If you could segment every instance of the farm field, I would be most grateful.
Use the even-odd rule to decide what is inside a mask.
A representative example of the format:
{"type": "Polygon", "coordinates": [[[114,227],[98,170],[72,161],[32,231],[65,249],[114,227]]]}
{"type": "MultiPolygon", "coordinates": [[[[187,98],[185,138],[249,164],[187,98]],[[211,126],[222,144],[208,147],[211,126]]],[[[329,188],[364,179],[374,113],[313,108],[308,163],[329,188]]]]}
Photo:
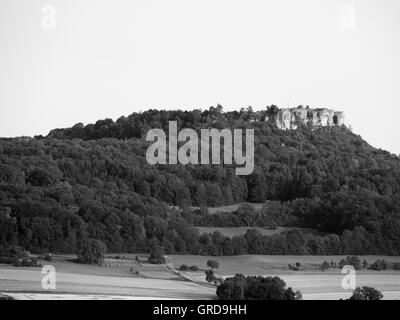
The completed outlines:
{"type": "MultiPolygon", "coordinates": [[[[236,211],[242,203],[237,203],[239,204],[235,204],[226,206],[212,207],[208,207],[208,213],[210,214],[223,213],[228,213],[236,211]]],[[[264,203],[245,203],[254,207],[254,209],[259,210],[263,207],[264,203]]],[[[200,210],[200,207],[193,206],[188,209],[195,210],[200,210]]],[[[180,209],[178,206],[168,206],[171,208],[180,209]]]]}
{"type": "MultiPolygon", "coordinates": [[[[324,261],[331,261],[338,262],[347,256],[282,256],[254,255],[232,256],[217,257],[205,256],[177,255],[168,255],[169,259],[174,266],[178,267],[183,264],[190,265],[196,265],[202,268],[206,268],[206,261],[211,260],[219,261],[219,266],[217,273],[224,276],[229,275],[234,275],[238,273],[246,275],[263,275],[288,274],[299,274],[299,272],[288,270],[288,264],[295,265],[298,261],[302,265],[300,273],[310,273],[325,274],[331,271],[321,272],[320,267],[324,261]]],[[[400,257],[382,256],[357,256],[362,260],[367,260],[370,264],[379,259],[383,259],[389,262],[400,262],[400,257]]],[[[360,274],[365,273],[373,273],[379,274],[388,273],[400,276],[400,271],[389,270],[385,271],[378,271],[364,270],[359,272],[360,274]]]]}
{"type": "MultiPolygon", "coordinates": [[[[225,277],[234,275],[238,273],[249,275],[278,276],[284,280],[288,286],[301,291],[305,300],[348,299],[351,295],[351,290],[349,291],[342,289],[341,283],[345,274],[341,274],[341,269],[331,269],[328,271],[322,272],[319,268],[324,260],[338,262],[346,256],[263,256],[253,255],[221,257],[183,256],[169,256],[170,261],[177,267],[182,264],[191,265],[196,265],[200,267],[205,267],[207,261],[211,259],[219,262],[219,267],[215,272],[217,276],[225,277]],[[300,262],[302,266],[300,272],[292,271],[288,270],[288,264],[296,265],[296,262],[300,262]]],[[[371,286],[381,291],[384,295],[384,299],[400,299],[400,271],[389,270],[385,271],[379,271],[363,270],[356,273],[356,286],[371,286]]],[[[400,262],[400,257],[376,256],[359,256],[361,260],[366,260],[370,263],[374,262],[378,259],[384,259],[388,262],[400,262]]],[[[192,278],[203,282],[205,277],[201,274],[190,274],[192,278]]]]}
{"type": "Polygon", "coordinates": [[[302,234],[306,241],[322,234],[314,229],[308,228],[286,227],[279,227],[274,230],[264,228],[260,227],[196,227],[200,234],[207,233],[212,233],[216,231],[220,232],[225,236],[232,238],[232,237],[237,236],[243,235],[250,229],[257,229],[263,235],[271,236],[272,235],[277,234],[288,231],[297,230],[302,234]]]}
{"type": "Polygon", "coordinates": [[[95,296],[112,299],[119,296],[123,296],[127,299],[212,299],[215,295],[215,289],[208,287],[199,285],[188,281],[154,278],[110,276],[105,276],[57,272],[56,277],[56,290],[54,290],[54,296],[48,291],[43,290],[41,286],[43,275],[40,268],[8,268],[0,267],[0,292],[11,295],[16,298],[33,298],[46,294],[46,298],[62,299],[68,297],[66,295],[71,294],[91,297],[95,296]]]}
{"type": "MultiPolygon", "coordinates": [[[[302,292],[304,299],[346,299],[351,295],[351,291],[343,290],[341,286],[342,279],[345,275],[341,274],[340,269],[332,269],[322,272],[319,268],[324,260],[339,262],[344,256],[260,256],[254,255],[219,257],[176,255],[168,255],[167,259],[168,265],[158,265],[142,264],[131,271],[129,266],[119,266],[105,267],[77,264],[71,261],[72,256],[55,256],[53,261],[46,263],[53,265],[57,272],[56,276],[57,286],[54,292],[44,291],[41,286],[43,275],[40,268],[27,267],[23,268],[16,268],[9,265],[0,265],[0,295],[10,295],[16,299],[159,299],[216,299],[215,288],[205,282],[204,272],[206,268],[206,262],[211,259],[219,262],[219,268],[215,271],[217,276],[226,277],[239,273],[247,275],[279,276],[291,287],[302,292]],[[184,272],[177,270],[183,264],[190,266],[195,265],[200,268],[200,272],[184,272]],[[298,261],[301,265],[301,270],[297,272],[288,270],[288,264],[295,265],[298,261]],[[139,269],[138,275],[134,272],[139,269]]],[[[364,270],[356,273],[356,286],[368,285],[382,291],[385,299],[400,299],[400,271],[378,271],[364,270]]],[[[371,263],[379,259],[384,259],[389,262],[400,262],[400,257],[372,256],[359,256],[371,263]]],[[[123,255],[124,260],[134,259],[136,255],[123,255]]]]}

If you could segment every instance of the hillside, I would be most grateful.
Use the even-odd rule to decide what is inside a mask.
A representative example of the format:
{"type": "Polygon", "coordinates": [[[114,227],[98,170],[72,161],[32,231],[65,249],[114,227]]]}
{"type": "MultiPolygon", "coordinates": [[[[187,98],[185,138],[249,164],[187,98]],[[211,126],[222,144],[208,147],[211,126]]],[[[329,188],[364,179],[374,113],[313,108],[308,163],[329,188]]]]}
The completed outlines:
{"type": "Polygon", "coordinates": [[[385,151],[376,149],[344,126],[314,126],[299,123],[297,130],[280,130],[274,121],[265,121],[280,111],[274,105],[259,114],[249,109],[225,113],[220,106],[205,111],[161,111],[153,110],[120,118],[115,122],[107,118],[86,126],[78,124],[71,128],[52,130],[47,137],[0,139],[0,252],[17,245],[31,251],[76,252],[81,240],[88,237],[103,240],[109,251],[146,252],[150,246],[160,243],[168,253],[214,254],[239,254],[248,253],[271,254],[334,254],[338,253],[377,254],[400,254],[400,158],[385,151]],[[179,128],[192,128],[198,131],[202,128],[253,128],[255,133],[255,170],[250,176],[235,176],[233,167],[212,165],[163,165],[151,166],[146,162],[145,153],[149,144],[144,139],[150,128],[162,128],[167,131],[168,120],[177,120],[179,128]],[[229,239],[219,234],[201,236],[193,226],[248,227],[283,227],[290,226],[316,228],[331,235],[307,243],[296,231],[267,237],[251,230],[246,235],[229,239]],[[260,211],[245,205],[235,213],[207,214],[206,207],[236,204],[241,202],[266,203],[260,211]],[[194,212],[186,209],[192,206],[198,206],[202,209],[194,212]],[[180,205],[184,210],[175,210],[168,205],[180,205]]]}

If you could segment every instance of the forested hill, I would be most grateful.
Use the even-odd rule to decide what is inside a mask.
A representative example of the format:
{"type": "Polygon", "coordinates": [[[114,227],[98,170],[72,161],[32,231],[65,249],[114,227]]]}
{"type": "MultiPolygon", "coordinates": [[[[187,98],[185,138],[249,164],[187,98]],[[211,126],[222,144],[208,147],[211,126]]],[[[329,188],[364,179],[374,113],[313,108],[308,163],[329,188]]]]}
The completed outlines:
{"type": "MultiPolygon", "coordinates": [[[[148,111],[121,118],[114,122],[108,119],[85,126],[78,124],[71,128],[53,130],[47,137],[0,139],[0,250],[15,244],[28,249],[67,252],[75,251],[81,239],[86,237],[99,239],[106,243],[109,250],[122,251],[146,250],[151,242],[159,242],[168,252],[215,253],[210,243],[200,237],[191,226],[224,221],[231,226],[306,226],[343,236],[347,229],[357,239],[348,242],[364,242],[361,247],[344,250],[342,243],[333,252],[400,253],[400,158],[387,152],[375,149],[345,127],[316,127],[302,126],[296,130],[279,130],[274,123],[262,120],[278,109],[274,106],[256,114],[250,109],[225,113],[218,107],[203,111],[148,111]],[[145,140],[146,132],[152,128],[163,128],[167,133],[169,120],[177,120],[179,128],[253,128],[255,133],[255,170],[250,176],[236,176],[232,167],[216,165],[165,165],[149,166],[144,155],[149,144],[145,140]],[[212,218],[203,210],[195,215],[169,209],[167,205],[192,206],[216,206],[244,202],[264,202],[269,201],[260,212],[245,211],[243,215],[216,215],[212,218]]],[[[307,247],[303,244],[304,253],[316,253],[315,248],[307,247]]],[[[262,249],[248,249],[231,253],[258,252],[262,249]]],[[[219,241],[229,241],[220,238],[209,240],[214,244],[219,241]]],[[[287,253],[289,247],[278,252],[287,253]]]]}

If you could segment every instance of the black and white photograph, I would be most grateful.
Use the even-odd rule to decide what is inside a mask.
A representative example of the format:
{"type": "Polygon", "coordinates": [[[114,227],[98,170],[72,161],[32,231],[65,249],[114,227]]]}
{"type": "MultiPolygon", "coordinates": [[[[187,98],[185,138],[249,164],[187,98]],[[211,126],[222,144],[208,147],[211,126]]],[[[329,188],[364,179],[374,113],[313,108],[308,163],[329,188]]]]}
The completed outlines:
{"type": "Polygon", "coordinates": [[[0,0],[0,301],[0,305],[19,300],[95,300],[123,300],[152,304],[145,317],[178,319],[198,315],[236,315],[237,319],[250,314],[253,300],[400,300],[400,0],[7,0],[0,0]]]}

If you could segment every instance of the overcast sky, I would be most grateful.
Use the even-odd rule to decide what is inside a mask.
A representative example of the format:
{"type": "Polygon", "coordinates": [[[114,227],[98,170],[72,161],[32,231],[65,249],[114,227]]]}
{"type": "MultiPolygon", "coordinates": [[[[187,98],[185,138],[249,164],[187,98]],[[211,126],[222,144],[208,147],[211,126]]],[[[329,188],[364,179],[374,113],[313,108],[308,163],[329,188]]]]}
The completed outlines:
{"type": "Polygon", "coordinates": [[[109,0],[0,0],[0,136],[45,135],[53,128],[71,126],[78,122],[89,123],[105,118],[113,119],[150,108],[165,109],[182,109],[205,108],[220,103],[227,110],[249,106],[260,109],[272,104],[284,107],[295,107],[301,104],[313,107],[328,107],[344,111],[347,123],[372,145],[400,154],[400,0],[278,0],[274,1],[242,0],[161,0],[157,1],[109,0]]]}

